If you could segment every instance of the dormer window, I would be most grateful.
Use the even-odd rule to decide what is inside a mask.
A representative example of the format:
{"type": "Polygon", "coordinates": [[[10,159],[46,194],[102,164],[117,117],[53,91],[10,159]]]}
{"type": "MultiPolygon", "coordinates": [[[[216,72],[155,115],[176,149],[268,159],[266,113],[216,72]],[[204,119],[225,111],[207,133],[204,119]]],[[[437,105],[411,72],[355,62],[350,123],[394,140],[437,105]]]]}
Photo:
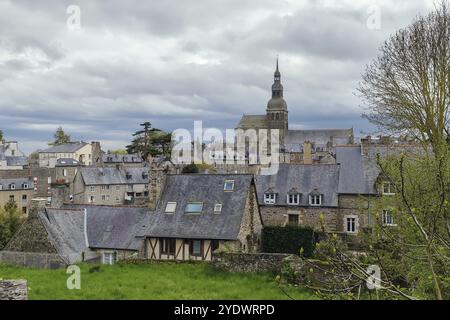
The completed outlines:
{"type": "Polygon", "coordinates": [[[190,202],[186,205],[185,212],[185,213],[190,214],[200,214],[202,211],[203,206],[203,202],[190,202]]]}
{"type": "Polygon", "coordinates": [[[393,187],[391,183],[389,182],[383,182],[382,185],[382,194],[385,195],[395,195],[393,187]]]}
{"type": "Polygon", "coordinates": [[[214,213],[217,214],[221,213],[222,209],[222,204],[220,203],[216,203],[214,207],[214,213]]]}
{"type": "Polygon", "coordinates": [[[126,175],[126,179],[128,179],[128,180],[132,178],[132,177],[131,173],[128,173],[127,171],[126,175]]]}
{"type": "Polygon", "coordinates": [[[275,204],[276,202],[276,194],[274,193],[265,193],[264,196],[264,203],[267,204],[275,204]]]}
{"type": "Polygon", "coordinates": [[[234,189],[234,182],[236,181],[232,180],[225,180],[224,187],[224,191],[233,191],[234,189]]]}
{"type": "Polygon", "coordinates": [[[11,190],[15,190],[16,188],[15,184],[13,182],[11,185],[10,183],[10,188],[11,190]]]}
{"type": "Polygon", "coordinates": [[[28,184],[26,183],[23,184],[23,189],[28,189],[28,184]]]}
{"type": "Polygon", "coordinates": [[[292,205],[299,205],[300,201],[300,194],[296,193],[298,194],[288,194],[287,197],[287,204],[292,205]]]}
{"type": "Polygon", "coordinates": [[[319,194],[310,194],[309,197],[309,204],[312,206],[321,206],[322,204],[323,199],[323,195],[319,194]]]}

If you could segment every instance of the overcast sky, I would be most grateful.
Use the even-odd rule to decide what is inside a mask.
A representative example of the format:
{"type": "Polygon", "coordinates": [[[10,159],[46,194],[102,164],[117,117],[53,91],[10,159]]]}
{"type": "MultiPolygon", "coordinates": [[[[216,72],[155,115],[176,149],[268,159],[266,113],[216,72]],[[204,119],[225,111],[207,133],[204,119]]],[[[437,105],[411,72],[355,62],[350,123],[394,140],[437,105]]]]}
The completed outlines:
{"type": "Polygon", "coordinates": [[[100,140],[104,150],[125,147],[140,122],[150,121],[157,127],[167,130],[182,128],[192,129],[194,120],[203,120],[204,127],[233,128],[243,114],[263,114],[270,95],[276,56],[279,55],[280,67],[289,113],[291,128],[337,128],[354,127],[356,134],[371,132],[375,129],[360,117],[364,107],[354,93],[366,64],[377,55],[378,48],[395,30],[406,26],[419,14],[425,14],[433,9],[433,0],[327,0],[219,0],[79,1],[0,0],[0,128],[9,140],[19,140],[22,148],[27,153],[46,146],[59,124],[76,140],[100,140]],[[67,8],[73,4],[80,8],[81,29],[68,28],[67,21],[77,23],[67,8]],[[381,19],[378,23],[374,4],[380,9],[381,19]]]}

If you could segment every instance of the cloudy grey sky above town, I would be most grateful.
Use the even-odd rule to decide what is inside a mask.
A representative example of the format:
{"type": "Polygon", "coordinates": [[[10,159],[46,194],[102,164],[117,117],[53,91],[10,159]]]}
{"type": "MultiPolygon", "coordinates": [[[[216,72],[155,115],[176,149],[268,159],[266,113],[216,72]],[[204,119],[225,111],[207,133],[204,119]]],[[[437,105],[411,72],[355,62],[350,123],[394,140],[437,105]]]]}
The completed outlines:
{"type": "Polygon", "coordinates": [[[203,120],[204,127],[233,128],[243,114],[264,114],[270,94],[276,58],[278,54],[291,128],[339,128],[354,127],[356,134],[365,134],[376,130],[360,116],[364,109],[355,92],[365,65],[375,57],[382,42],[397,29],[407,26],[418,14],[425,14],[433,8],[433,0],[327,0],[226,0],[102,1],[0,0],[0,128],[9,140],[19,140],[23,150],[27,152],[46,147],[57,127],[61,125],[76,140],[99,140],[105,149],[125,147],[140,122],[150,121],[157,127],[167,130],[193,127],[193,120],[203,120]],[[67,21],[71,15],[66,9],[72,4],[80,7],[80,29],[68,28],[67,21]],[[380,9],[380,29],[371,22],[374,5],[380,9]]]}

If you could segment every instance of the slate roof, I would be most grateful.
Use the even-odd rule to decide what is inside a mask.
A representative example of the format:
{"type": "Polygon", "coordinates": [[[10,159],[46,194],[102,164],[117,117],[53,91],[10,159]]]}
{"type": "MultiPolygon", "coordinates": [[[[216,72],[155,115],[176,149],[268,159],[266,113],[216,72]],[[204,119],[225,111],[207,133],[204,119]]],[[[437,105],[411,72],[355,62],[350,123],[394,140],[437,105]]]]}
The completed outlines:
{"type": "Polygon", "coordinates": [[[236,128],[239,129],[243,129],[256,128],[254,129],[261,128],[268,128],[267,118],[266,115],[243,115],[241,119],[236,128]]]}
{"type": "Polygon", "coordinates": [[[191,174],[189,175],[168,175],[165,188],[161,199],[155,212],[149,214],[146,224],[148,227],[139,236],[179,238],[233,240],[237,239],[241,224],[246,200],[253,181],[252,175],[211,175],[191,174]],[[188,202],[203,202],[203,211],[199,214],[188,214],[184,212],[188,202]],[[177,202],[175,213],[166,215],[165,210],[167,202],[177,202]],[[234,191],[230,192],[224,191],[224,180],[234,180],[234,191]],[[220,214],[213,213],[216,202],[222,204],[222,210],[220,214]]]}
{"type": "Polygon", "coordinates": [[[298,192],[301,193],[300,202],[300,206],[309,206],[309,194],[314,193],[318,193],[323,194],[323,207],[338,207],[338,201],[339,165],[312,165],[290,164],[280,164],[278,173],[274,175],[260,175],[255,178],[259,204],[264,206],[264,193],[269,192],[278,193],[276,205],[287,205],[287,195],[293,188],[297,188],[298,192]]]}
{"type": "Polygon", "coordinates": [[[56,166],[59,167],[64,167],[79,166],[80,164],[80,162],[74,159],[70,158],[59,158],[61,159],[57,159],[56,166]]]}
{"type": "Polygon", "coordinates": [[[353,129],[351,128],[349,129],[328,129],[306,130],[288,130],[285,140],[285,144],[288,145],[298,144],[303,145],[304,141],[309,141],[314,144],[318,146],[326,146],[328,142],[332,142],[333,145],[340,144],[346,144],[349,142],[349,138],[353,135],[353,129]]]}
{"type": "Polygon", "coordinates": [[[143,161],[141,157],[137,154],[129,154],[125,155],[115,154],[103,154],[102,157],[102,161],[105,163],[142,163],[143,161]]]}
{"type": "Polygon", "coordinates": [[[24,166],[28,164],[28,158],[25,156],[5,156],[6,162],[7,162],[7,166],[24,166]]]}
{"type": "Polygon", "coordinates": [[[87,250],[86,242],[84,232],[84,210],[72,210],[54,209],[48,208],[43,212],[39,212],[38,214],[46,230],[50,240],[61,257],[69,264],[81,261],[82,252],[87,250]]]}
{"type": "Polygon", "coordinates": [[[10,179],[0,179],[0,185],[3,187],[0,190],[10,190],[9,188],[10,184],[15,184],[15,189],[12,190],[24,190],[22,186],[25,184],[29,185],[28,186],[27,190],[32,189],[34,188],[33,183],[33,181],[27,178],[12,178],[10,179]]]}
{"type": "Polygon", "coordinates": [[[89,143],[83,142],[70,142],[70,143],[59,145],[53,146],[49,148],[39,151],[39,153],[71,153],[75,152],[88,144],[89,143]]]}
{"type": "Polygon", "coordinates": [[[118,168],[112,167],[84,167],[79,170],[78,174],[82,174],[81,175],[86,185],[107,185],[130,184],[149,184],[149,167],[118,168]],[[127,174],[131,174],[131,178],[127,178],[127,174]],[[147,177],[145,178],[145,174],[147,177]]]}
{"type": "Polygon", "coordinates": [[[340,171],[338,192],[341,194],[376,194],[375,182],[379,174],[376,164],[376,159],[361,155],[361,146],[344,146],[340,147],[336,147],[336,163],[340,164],[340,171]]]}

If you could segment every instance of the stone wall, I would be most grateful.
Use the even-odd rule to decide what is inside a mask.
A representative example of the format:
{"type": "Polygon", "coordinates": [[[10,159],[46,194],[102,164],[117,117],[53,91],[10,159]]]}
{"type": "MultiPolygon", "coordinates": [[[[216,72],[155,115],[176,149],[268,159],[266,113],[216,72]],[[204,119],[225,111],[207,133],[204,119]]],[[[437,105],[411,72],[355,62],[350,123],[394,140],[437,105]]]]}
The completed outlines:
{"type": "Polygon", "coordinates": [[[0,300],[28,300],[28,295],[27,280],[0,280],[0,300]]]}
{"type": "Polygon", "coordinates": [[[247,272],[251,273],[258,272],[267,272],[276,273],[280,272],[285,263],[294,257],[293,255],[287,254],[252,253],[236,253],[214,252],[212,261],[213,265],[219,269],[235,272],[247,272]]]}
{"type": "Polygon", "coordinates": [[[0,262],[11,265],[18,266],[23,266],[36,268],[53,269],[66,267],[67,264],[64,262],[58,254],[46,253],[26,252],[4,251],[0,251],[0,262]]]}

